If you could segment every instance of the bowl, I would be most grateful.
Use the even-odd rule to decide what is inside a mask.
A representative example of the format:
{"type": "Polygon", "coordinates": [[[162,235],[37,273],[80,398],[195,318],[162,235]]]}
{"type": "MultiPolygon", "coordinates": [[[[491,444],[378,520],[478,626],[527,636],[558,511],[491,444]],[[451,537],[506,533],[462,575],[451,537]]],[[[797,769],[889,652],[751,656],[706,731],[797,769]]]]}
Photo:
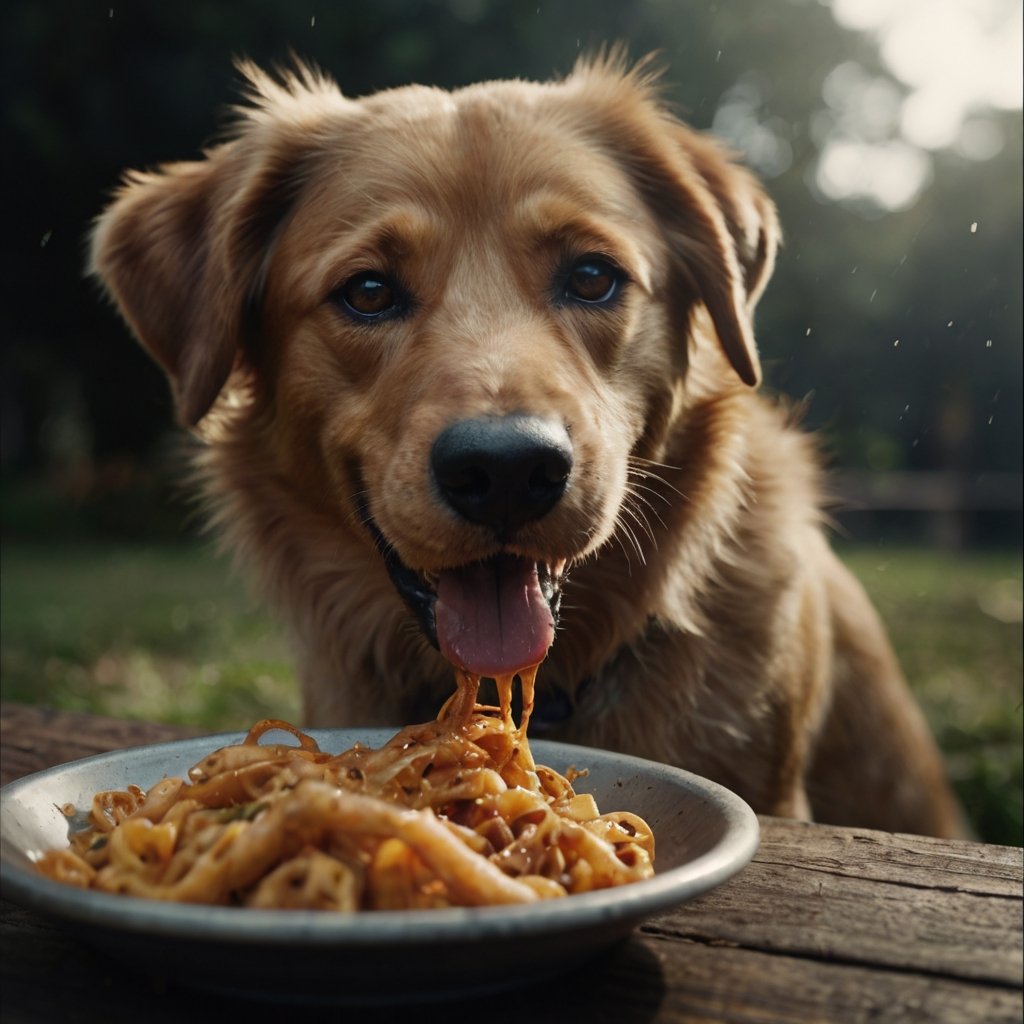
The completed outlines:
{"type": "MultiPolygon", "coordinates": [[[[538,740],[530,743],[536,762],[564,773],[571,765],[588,772],[573,788],[593,795],[602,812],[626,810],[639,814],[652,826],[656,843],[655,876],[633,884],[526,905],[346,914],[318,911],[266,910],[169,903],[83,890],[55,882],[33,870],[32,861],[44,849],[67,845],[68,822],[60,808],[69,803],[88,808],[95,792],[135,783],[145,789],[168,775],[180,776],[214,748],[241,742],[245,735],[232,734],[177,741],[94,756],[27,776],[0,789],[0,882],[5,897],[55,920],[110,957],[173,984],[249,998],[267,998],[295,1003],[364,1003],[419,1002],[518,987],[570,969],[629,935],[642,922],[719,886],[747,864],[758,847],[757,817],[741,798],[720,785],[680,769],[608,751],[538,740]]],[[[358,741],[377,748],[398,730],[310,730],[322,749],[338,753],[358,741]]]]}

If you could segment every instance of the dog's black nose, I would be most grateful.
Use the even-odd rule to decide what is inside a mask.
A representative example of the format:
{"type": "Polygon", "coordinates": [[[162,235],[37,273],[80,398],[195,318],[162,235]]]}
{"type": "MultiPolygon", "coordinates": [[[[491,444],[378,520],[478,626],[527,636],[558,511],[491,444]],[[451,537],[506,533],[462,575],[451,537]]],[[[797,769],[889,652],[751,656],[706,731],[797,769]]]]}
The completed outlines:
{"type": "Polygon", "coordinates": [[[508,534],[527,522],[540,518],[560,500],[566,489],[573,464],[572,446],[568,433],[562,425],[538,417],[522,414],[464,420],[452,424],[437,437],[432,448],[431,461],[435,481],[444,500],[467,520],[508,534]]]}

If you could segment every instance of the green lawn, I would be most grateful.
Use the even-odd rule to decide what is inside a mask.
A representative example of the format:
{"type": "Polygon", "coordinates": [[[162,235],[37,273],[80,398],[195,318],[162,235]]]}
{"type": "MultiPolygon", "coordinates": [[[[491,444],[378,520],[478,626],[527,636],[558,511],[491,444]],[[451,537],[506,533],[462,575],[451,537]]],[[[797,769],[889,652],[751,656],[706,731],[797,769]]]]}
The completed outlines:
{"type": "MultiPolygon", "coordinates": [[[[261,716],[298,718],[298,699],[292,683],[288,645],[280,629],[247,598],[245,587],[206,546],[184,543],[160,545],[5,545],[0,600],[3,698],[99,713],[205,726],[212,731],[245,729],[261,716]]],[[[946,752],[954,779],[982,838],[1013,845],[1022,844],[1022,654],[1020,553],[955,555],[921,549],[861,547],[844,550],[844,557],[864,582],[887,622],[907,673],[946,752]]]]}
{"type": "Polygon", "coordinates": [[[995,842],[1022,845],[1024,820],[1024,706],[1022,702],[1022,566],[1020,553],[954,555],[925,549],[852,548],[840,552],[868,590],[886,622],[906,674],[939,739],[957,787],[980,836],[995,842]]]}
{"type": "Polygon", "coordinates": [[[288,645],[282,632],[249,598],[227,562],[199,544],[158,545],[6,545],[4,550],[0,614],[2,626],[2,692],[4,698],[117,716],[204,726],[214,731],[246,729],[260,717],[298,718],[299,702],[292,681],[288,645]]]}

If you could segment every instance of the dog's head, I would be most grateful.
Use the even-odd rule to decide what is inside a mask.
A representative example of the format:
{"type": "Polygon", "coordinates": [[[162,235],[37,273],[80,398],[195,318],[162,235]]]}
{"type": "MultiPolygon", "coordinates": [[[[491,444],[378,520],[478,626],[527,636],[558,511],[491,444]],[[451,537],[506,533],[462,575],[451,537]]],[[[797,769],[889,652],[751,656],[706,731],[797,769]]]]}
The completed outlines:
{"type": "Polygon", "coordinates": [[[561,577],[568,566],[602,548],[625,519],[631,475],[643,459],[656,458],[669,425],[681,412],[683,382],[698,356],[723,388],[754,387],[761,374],[751,329],[751,310],[770,272],[777,233],[773,210],[749,175],[667,113],[646,73],[596,60],[557,83],[496,82],[450,92],[413,86],[351,101],[319,74],[303,69],[278,81],[246,66],[252,94],[230,139],[196,160],[129,177],[93,234],[92,265],[141,341],[169,375],[182,422],[196,426],[213,410],[242,407],[272,469],[312,510],[361,535],[447,658],[466,669],[493,676],[538,662],[552,640],[561,577]]]}

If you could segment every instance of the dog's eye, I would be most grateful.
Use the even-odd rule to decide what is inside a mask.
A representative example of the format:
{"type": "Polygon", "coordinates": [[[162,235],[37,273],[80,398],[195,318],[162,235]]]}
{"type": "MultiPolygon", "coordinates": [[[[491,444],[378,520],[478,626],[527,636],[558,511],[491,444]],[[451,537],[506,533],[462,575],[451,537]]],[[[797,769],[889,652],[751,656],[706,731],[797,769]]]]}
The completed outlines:
{"type": "Polygon", "coordinates": [[[352,277],[339,289],[336,295],[349,312],[359,319],[376,319],[397,310],[399,305],[397,289],[386,275],[372,271],[366,271],[352,277]]]}
{"type": "Polygon", "coordinates": [[[569,299],[588,304],[604,304],[614,298],[622,282],[622,273],[616,266],[607,260],[599,257],[586,257],[576,263],[569,273],[566,285],[566,294],[569,299]]]}

